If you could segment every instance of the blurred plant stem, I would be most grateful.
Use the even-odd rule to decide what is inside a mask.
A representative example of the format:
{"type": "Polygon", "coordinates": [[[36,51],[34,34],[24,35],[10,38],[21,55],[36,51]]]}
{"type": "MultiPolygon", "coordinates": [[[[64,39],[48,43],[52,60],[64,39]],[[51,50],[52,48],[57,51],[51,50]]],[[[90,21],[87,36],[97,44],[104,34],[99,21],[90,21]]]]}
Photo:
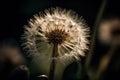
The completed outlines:
{"type": "Polygon", "coordinates": [[[112,57],[113,57],[118,46],[117,44],[113,44],[112,46],[111,44],[111,47],[107,54],[106,54],[102,57],[100,61],[99,66],[97,69],[97,71],[95,71],[95,72],[91,77],[90,75],[90,80],[102,80],[102,76],[107,69],[112,59],[112,57]]]}
{"type": "Polygon", "coordinates": [[[101,4],[100,8],[98,12],[94,26],[92,32],[93,30],[91,41],[90,50],[88,55],[87,56],[85,65],[87,70],[90,64],[91,60],[91,59],[95,49],[96,40],[98,28],[104,13],[106,5],[107,5],[107,0],[103,0],[101,4]]]}
{"type": "Polygon", "coordinates": [[[102,57],[102,58],[99,65],[95,78],[97,78],[94,80],[99,80],[104,71],[107,69],[114,54],[117,47],[116,45],[112,45],[110,49],[106,55],[102,57]]]}
{"type": "Polygon", "coordinates": [[[52,56],[52,60],[50,64],[49,79],[50,80],[54,80],[55,69],[56,65],[56,59],[55,59],[58,55],[58,44],[56,43],[54,44],[53,45],[53,51],[52,56]]]}

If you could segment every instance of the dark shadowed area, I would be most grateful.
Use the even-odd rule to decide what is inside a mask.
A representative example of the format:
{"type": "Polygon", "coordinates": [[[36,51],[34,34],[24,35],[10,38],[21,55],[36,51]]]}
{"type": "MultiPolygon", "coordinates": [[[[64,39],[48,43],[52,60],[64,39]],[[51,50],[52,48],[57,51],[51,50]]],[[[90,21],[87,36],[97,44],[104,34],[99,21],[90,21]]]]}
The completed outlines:
{"type": "MultiPolygon", "coordinates": [[[[23,34],[24,30],[24,25],[26,25],[28,24],[28,20],[33,17],[33,15],[52,7],[59,7],[64,8],[69,10],[70,9],[76,12],[78,15],[83,17],[87,24],[90,28],[91,29],[90,33],[93,33],[93,28],[98,12],[102,2],[102,0],[1,0],[0,3],[0,46],[2,45],[5,43],[6,46],[8,44],[5,42],[2,44],[2,41],[6,40],[10,38],[15,39],[15,41],[11,40],[13,41],[8,40],[9,43],[15,42],[14,46],[11,44],[8,46],[13,48],[11,49],[22,49],[22,47],[20,47],[21,43],[21,35],[23,34]]],[[[29,80],[28,76],[30,75],[27,66],[23,64],[21,64],[16,66],[13,66],[13,63],[9,62],[8,60],[3,62],[0,60],[0,75],[2,75],[0,80],[6,77],[6,74],[10,77],[8,78],[14,80],[18,80],[19,77],[13,77],[16,76],[23,76],[19,79],[24,80],[29,80]],[[9,73],[9,72],[13,71],[12,75],[9,75],[9,73]],[[1,72],[5,72],[5,71],[8,73],[5,73],[1,74],[1,72]],[[21,65],[22,65],[22,69],[21,66],[21,65]],[[24,79],[21,78],[23,77],[24,79]]],[[[120,55],[119,46],[118,44],[116,48],[113,52],[115,53],[111,59],[109,65],[111,67],[107,67],[107,68],[101,76],[100,80],[119,80],[120,69],[117,67],[120,67],[120,55]]],[[[100,41],[96,38],[97,40],[95,46],[94,54],[91,60],[92,61],[90,64],[90,68],[93,73],[91,72],[90,73],[89,77],[92,74],[95,74],[95,72],[98,68],[100,61],[102,62],[101,59],[106,53],[108,54],[112,47],[111,45],[107,45],[103,43],[99,42],[100,41]]],[[[78,70],[83,63],[84,65],[84,62],[81,62],[86,60],[82,59],[80,63],[78,63],[74,62],[67,67],[64,72],[62,80],[95,80],[93,79],[88,79],[88,74],[86,74],[86,72],[82,70],[83,75],[77,73],[78,70]],[[78,78],[78,76],[82,76],[81,78],[78,78]],[[77,74],[77,78],[76,75],[76,73],[77,74]]],[[[120,5],[119,0],[107,0],[107,3],[102,18],[106,20],[111,19],[111,17],[120,19],[120,5]]],[[[35,77],[39,75],[35,74],[33,74],[30,76],[31,80],[47,80],[46,77],[35,77]]],[[[24,55],[26,55],[22,53],[18,53],[24,55]]],[[[11,56],[11,58],[14,58],[14,56],[11,56]]],[[[0,47],[0,51],[2,48],[0,47]]],[[[28,57],[28,61],[29,63],[29,59],[28,57]]],[[[0,55],[2,53],[1,51],[0,55]]]]}
{"type": "MultiPolygon", "coordinates": [[[[11,37],[13,37],[19,39],[20,36],[23,32],[23,27],[32,16],[37,13],[41,11],[44,11],[44,9],[47,9],[51,7],[55,7],[57,6],[68,9],[71,9],[75,11],[81,16],[83,17],[88,25],[89,26],[92,28],[93,27],[96,16],[102,1],[103,0],[14,0],[16,1],[12,0],[11,1],[7,0],[2,0],[0,3],[0,16],[1,20],[0,33],[0,38],[11,37]]],[[[112,15],[118,16],[120,11],[119,10],[119,1],[117,0],[108,0],[105,13],[104,14],[105,16],[112,15]]]]}

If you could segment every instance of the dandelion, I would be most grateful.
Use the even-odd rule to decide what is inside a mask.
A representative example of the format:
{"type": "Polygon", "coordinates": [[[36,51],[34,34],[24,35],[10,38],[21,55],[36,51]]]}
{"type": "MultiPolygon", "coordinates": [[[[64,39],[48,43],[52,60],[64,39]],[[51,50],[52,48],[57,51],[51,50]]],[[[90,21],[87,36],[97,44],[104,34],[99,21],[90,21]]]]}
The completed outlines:
{"type": "MultiPolygon", "coordinates": [[[[34,15],[34,18],[32,19],[30,19],[29,24],[25,26],[25,31],[23,37],[22,37],[25,41],[25,43],[23,43],[28,50],[29,54],[34,56],[36,53],[36,55],[40,54],[41,56],[46,55],[50,55],[51,61],[52,59],[51,63],[50,68],[51,70],[50,72],[54,72],[49,74],[51,74],[50,76],[54,76],[52,74],[54,74],[55,63],[57,59],[66,61],[67,60],[73,59],[73,58],[78,60],[80,56],[84,56],[85,55],[84,51],[89,48],[88,47],[87,45],[88,43],[87,37],[89,36],[88,34],[89,30],[85,23],[83,19],[79,18],[77,14],[73,11],[69,10],[68,11],[64,9],[58,8],[52,8],[48,10],[47,11],[46,9],[44,13],[37,14],[39,15],[34,15]],[[52,70],[51,67],[52,67],[53,67],[52,70]],[[50,54],[51,53],[53,54],[50,54]],[[51,57],[52,55],[52,58],[51,57]]],[[[44,58],[46,59],[45,56],[44,58]]],[[[51,78],[50,80],[52,80],[51,78]]]]}

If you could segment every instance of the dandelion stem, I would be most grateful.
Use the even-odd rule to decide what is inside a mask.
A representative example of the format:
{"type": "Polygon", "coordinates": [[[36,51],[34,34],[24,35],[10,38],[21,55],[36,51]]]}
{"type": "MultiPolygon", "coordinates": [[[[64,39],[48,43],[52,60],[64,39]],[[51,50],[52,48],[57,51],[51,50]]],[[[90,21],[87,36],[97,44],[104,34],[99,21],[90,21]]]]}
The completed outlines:
{"type": "Polygon", "coordinates": [[[54,63],[56,63],[56,59],[55,59],[58,55],[58,44],[55,43],[53,47],[52,60],[50,64],[50,69],[49,76],[49,80],[54,80],[55,68],[56,64],[54,63]]]}

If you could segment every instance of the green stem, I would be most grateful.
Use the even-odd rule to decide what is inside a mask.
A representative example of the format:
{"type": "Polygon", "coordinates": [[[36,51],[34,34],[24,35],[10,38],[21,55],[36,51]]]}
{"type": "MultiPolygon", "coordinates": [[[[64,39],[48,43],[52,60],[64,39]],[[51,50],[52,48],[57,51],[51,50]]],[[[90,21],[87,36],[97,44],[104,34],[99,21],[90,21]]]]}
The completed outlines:
{"type": "Polygon", "coordinates": [[[49,80],[54,80],[55,69],[56,65],[56,59],[55,59],[58,55],[58,44],[54,44],[53,48],[52,59],[51,63],[50,64],[50,69],[49,76],[49,80]]]}
{"type": "Polygon", "coordinates": [[[102,19],[107,3],[107,0],[103,0],[98,13],[96,19],[93,29],[93,32],[91,41],[90,50],[86,60],[86,65],[85,63],[86,69],[87,69],[90,64],[93,53],[94,53],[96,41],[97,34],[99,25],[102,19]]]}

